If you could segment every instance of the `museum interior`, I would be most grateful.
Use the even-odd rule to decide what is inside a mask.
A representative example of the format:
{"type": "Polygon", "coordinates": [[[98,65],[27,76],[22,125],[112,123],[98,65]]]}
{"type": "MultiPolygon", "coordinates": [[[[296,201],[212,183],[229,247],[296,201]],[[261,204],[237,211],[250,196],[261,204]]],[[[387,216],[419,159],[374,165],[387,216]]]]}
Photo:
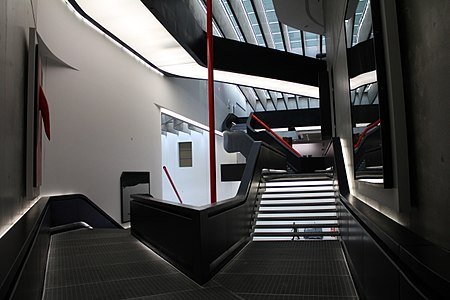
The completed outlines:
{"type": "Polygon", "coordinates": [[[450,2],[434,0],[76,0],[2,0],[0,10],[0,299],[444,299],[450,296],[450,138],[449,124],[450,68],[449,48],[450,2]]]}

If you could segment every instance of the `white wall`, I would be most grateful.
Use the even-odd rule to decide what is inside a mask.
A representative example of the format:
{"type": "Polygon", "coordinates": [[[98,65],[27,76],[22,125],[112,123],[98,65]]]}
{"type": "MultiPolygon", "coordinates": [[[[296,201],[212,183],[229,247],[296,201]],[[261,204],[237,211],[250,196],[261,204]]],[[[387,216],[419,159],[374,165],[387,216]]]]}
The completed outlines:
{"type": "MultiPolygon", "coordinates": [[[[162,162],[168,169],[183,202],[183,203],[198,206],[210,204],[209,178],[209,156],[208,151],[209,143],[208,132],[203,131],[203,133],[193,132],[190,135],[182,132],[178,135],[169,133],[165,136],[161,135],[162,143],[162,162]],[[178,142],[192,141],[192,145],[193,167],[179,167],[178,142]]],[[[216,135],[216,154],[217,188],[217,199],[218,201],[230,198],[236,195],[239,186],[239,182],[220,182],[220,164],[224,164],[237,163],[238,159],[237,153],[230,154],[225,152],[223,148],[223,137],[216,135]]],[[[163,175],[163,199],[178,202],[176,195],[172,188],[168,179],[163,175]]]]}
{"type": "MultiPolygon", "coordinates": [[[[79,19],[62,0],[38,1],[37,12],[37,30],[47,45],[59,58],[78,69],[77,71],[50,65],[44,66],[44,87],[50,107],[52,140],[44,144],[44,178],[42,194],[81,193],[86,195],[118,221],[120,219],[119,180],[122,171],[147,170],[151,172],[151,192],[157,197],[162,197],[162,187],[160,119],[159,105],[207,125],[206,85],[204,81],[171,78],[165,77],[153,72],[103,35],[79,19]]],[[[218,111],[217,123],[221,123],[227,111],[218,111]]],[[[223,107],[219,99],[218,108],[223,107]]]]}

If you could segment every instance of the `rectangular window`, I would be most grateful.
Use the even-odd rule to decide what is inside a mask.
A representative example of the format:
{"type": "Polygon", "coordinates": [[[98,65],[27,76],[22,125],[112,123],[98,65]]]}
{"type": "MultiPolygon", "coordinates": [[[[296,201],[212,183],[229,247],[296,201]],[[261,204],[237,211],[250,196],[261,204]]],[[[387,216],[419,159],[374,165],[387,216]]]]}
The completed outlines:
{"type": "Polygon", "coordinates": [[[179,166],[182,167],[192,167],[192,142],[180,142],[178,143],[179,147],[179,166]]]}

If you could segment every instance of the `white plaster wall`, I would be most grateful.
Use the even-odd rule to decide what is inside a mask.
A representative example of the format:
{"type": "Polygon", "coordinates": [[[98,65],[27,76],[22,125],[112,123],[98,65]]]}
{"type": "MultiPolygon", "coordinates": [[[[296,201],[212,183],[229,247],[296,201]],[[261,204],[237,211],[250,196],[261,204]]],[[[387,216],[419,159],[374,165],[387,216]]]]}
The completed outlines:
{"type": "MultiPolygon", "coordinates": [[[[161,135],[162,145],[162,163],[167,167],[181,198],[183,203],[198,206],[210,204],[209,178],[209,173],[208,132],[204,131],[203,133],[193,132],[191,134],[181,133],[177,135],[169,133],[165,136],[161,135]],[[193,167],[179,167],[178,142],[192,141],[193,167]]],[[[236,195],[240,182],[220,182],[220,164],[237,163],[238,158],[236,153],[231,154],[227,153],[223,150],[223,137],[216,135],[216,154],[217,188],[217,199],[218,201],[230,198],[236,195]]],[[[175,202],[179,202],[172,188],[168,179],[163,175],[163,199],[175,202]]]]}
{"type": "MultiPolygon", "coordinates": [[[[52,141],[44,143],[44,178],[42,194],[80,193],[86,195],[115,219],[120,221],[119,180],[122,171],[151,171],[151,190],[155,197],[162,197],[162,185],[160,119],[159,105],[207,125],[206,83],[202,81],[164,77],[151,71],[106,37],[76,17],[62,0],[46,0],[37,2],[37,30],[47,45],[59,58],[78,69],[77,71],[50,65],[44,66],[44,87],[50,107],[52,135],[52,141]]],[[[215,115],[219,124],[227,111],[220,111],[215,115]]],[[[219,103],[218,108],[225,106],[219,103]]]]}

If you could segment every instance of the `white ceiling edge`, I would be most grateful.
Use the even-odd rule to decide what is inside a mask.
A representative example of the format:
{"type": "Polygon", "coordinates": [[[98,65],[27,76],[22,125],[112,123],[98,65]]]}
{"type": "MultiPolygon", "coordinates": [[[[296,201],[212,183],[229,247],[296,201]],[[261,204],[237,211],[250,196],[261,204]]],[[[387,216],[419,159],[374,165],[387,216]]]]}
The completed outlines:
{"type": "Polygon", "coordinates": [[[355,77],[350,79],[350,90],[353,90],[361,86],[368,84],[373,83],[377,81],[377,77],[376,70],[368,72],[359,75],[355,77]]]}
{"type": "MultiPolygon", "coordinates": [[[[77,0],[78,5],[82,8],[85,13],[141,55],[160,69],[168,73],[178,76],[199,79],[207,79],[207,68],[200,66],[155,17],[140,0],[77,0]]],[[[309,97],[319,98],[319,87],[292,82],[251,75],[215,70],[214,79],[218,81],[293,94],[309,97]]]]}

